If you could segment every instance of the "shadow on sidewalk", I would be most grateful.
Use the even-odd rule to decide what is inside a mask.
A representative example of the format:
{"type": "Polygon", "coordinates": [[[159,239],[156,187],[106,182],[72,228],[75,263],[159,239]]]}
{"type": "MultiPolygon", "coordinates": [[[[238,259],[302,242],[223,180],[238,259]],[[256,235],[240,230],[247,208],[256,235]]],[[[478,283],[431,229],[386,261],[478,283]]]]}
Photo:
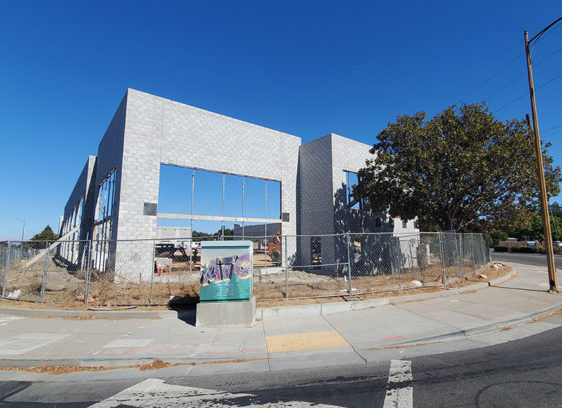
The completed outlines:
{"type": "Polygon", "coordinates": [[[190,325],[195,327],[196,317],[196,309],[195,305],[176,305],[170,304],[170,309],[177,312],[177,318],[190,325]]]}
{"type": "Polygon", "coordinates": [[[489,287],[496,288],[507,289],[511,290],[526,291],[536,292],[543,293],[548,293],[548,291],[547,290],[537,289],[522,288],[514,287],[510,287],[497,285],[493,285],[489,287]]]}

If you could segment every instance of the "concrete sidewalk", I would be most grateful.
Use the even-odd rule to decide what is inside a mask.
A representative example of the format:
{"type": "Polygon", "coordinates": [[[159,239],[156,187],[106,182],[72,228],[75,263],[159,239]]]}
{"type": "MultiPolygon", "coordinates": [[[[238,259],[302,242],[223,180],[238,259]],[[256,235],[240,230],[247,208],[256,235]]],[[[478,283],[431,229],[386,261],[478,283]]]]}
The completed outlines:
{"type": "MultiPolygon", "coordinates": [[[[149,363],[157,359],[173,363],[188,364],[187,373],[196,375],[247,371],[255,372],[355,364],[482,347],[523,337],[556,327],[553,323],[536,322],[532,324],[524,323],[562,308],[562,295],[547,294],[547,273],[545,268],[510,264],[518,273],[517,277],[498,285],[465,294],[443,295],[391,298],[390,303],[367,309],[326,314],[313,313],[300,318],[293,308],[286,318],[264,318],[252,328],[196,328],[191,320],[160,318],[110,320],[106,319],[81,320],[58,317],[45,318],[27,317],[6,314],[0,315],[0,367],[15,367],[44,365],[65,366],[130,366],[149,363]]],[[[306,305],[301,312],[306,313],[306,305]]]]}

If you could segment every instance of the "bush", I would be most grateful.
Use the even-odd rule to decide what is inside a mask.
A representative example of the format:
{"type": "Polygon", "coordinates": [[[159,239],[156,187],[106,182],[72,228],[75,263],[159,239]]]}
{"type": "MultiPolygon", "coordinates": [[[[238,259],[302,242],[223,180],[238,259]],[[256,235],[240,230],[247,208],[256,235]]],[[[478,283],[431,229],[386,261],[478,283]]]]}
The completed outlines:
{"type": "MultiPolygon", "coordinates": [[[[498,246],[494,246],[493,248],[495,252],[500,252],[523,253],[531,253],[546,254],[546,248],[530,247],[514,247],[498,246]]],[[[562,247],[553,247],[553,252],[556,254],[562,254],[562,247]]]]}
{"type": "Polygon", "coordinates": [[[511,252],[520,253],[536,253],[540,252],[539,248],[535,247],[513,247],[512,249],[511,247],[511,252]]]}
{"type": "Polygon", "coordinates": [[[491,244],[496,246],[498,245],[500,241],[504,241],[508,239],[508,234],[503,231],[496,229],[492,229],[489,233],[489,238],[491,242],[491,244]]]}
{"type": "Polygon", "coordinates": [[[509,252],[509,249],[511,248],[504,246],[494,246],[493,248],[495,252],[509,252]]]}

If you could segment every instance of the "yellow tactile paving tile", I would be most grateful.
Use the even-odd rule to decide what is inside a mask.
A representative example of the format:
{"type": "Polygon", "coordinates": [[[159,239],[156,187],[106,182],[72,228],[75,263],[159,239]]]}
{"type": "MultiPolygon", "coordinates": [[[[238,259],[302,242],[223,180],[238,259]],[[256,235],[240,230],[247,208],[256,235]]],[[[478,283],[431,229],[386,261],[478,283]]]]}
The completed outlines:
{"type": "Polygon", "coordinates": [[[349,343],[336,331],[330,331],[326,332],[316,332],[297,334],[270,336],[266,337],[267,348],[269,353],[299,351],[345,347],[349,346],[349,343]]]}

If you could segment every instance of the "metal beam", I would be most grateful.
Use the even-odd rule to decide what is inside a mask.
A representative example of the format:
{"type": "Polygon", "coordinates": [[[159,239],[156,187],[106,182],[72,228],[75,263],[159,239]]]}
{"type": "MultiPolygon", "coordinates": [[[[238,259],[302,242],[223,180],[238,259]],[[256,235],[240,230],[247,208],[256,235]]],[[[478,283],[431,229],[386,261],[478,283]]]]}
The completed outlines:
{"type": "Polygon", "coordinates": [[[176,219],[196,220],[219,221],[244,222],[271,223],[281,223],[282,219],[256,218],[239,217],[215,216],[185,214],[161,213],[157,213],[157,218],[176,219]]]}

